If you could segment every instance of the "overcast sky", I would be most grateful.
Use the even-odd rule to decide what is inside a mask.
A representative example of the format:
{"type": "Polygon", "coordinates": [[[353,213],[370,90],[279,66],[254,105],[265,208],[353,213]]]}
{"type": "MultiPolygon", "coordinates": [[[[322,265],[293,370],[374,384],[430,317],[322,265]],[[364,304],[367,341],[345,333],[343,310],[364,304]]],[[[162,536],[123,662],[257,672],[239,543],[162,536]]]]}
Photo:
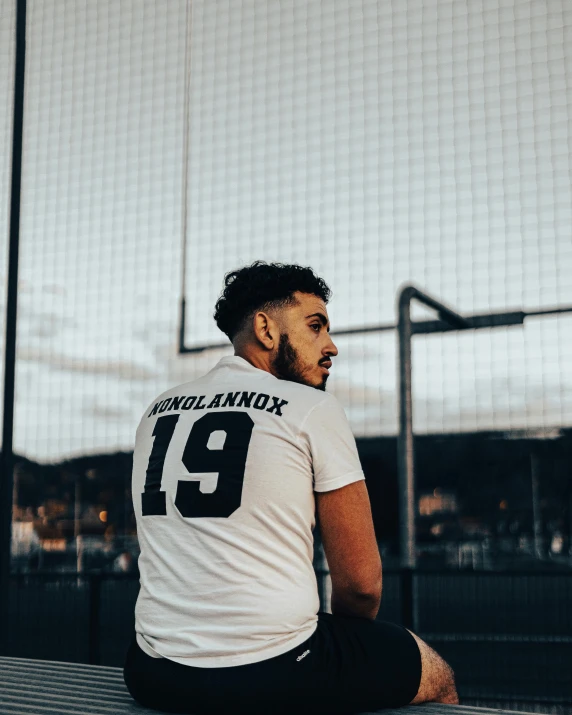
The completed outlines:
{"type": "MultiPolygon", "coordinates": [[[[22,211],[15,450],[42,461],[76,454],[132,448],[135,428],[145,406],[163,389],[206,372],[228,350],[181,357],[176,352],[184,219],[186,215],[187,343],[194,345],[225,341],[211,317],[225,272],[258,258],[311,264],[335,292],[329,310],[333,329],[394,322],[396,290],[410,280],[465,313],[572,305],[572,192],[570,158],[572,83],[572,7],[566,2],[504,2],[422,1],[308,3],[304,1],[194,2],[188,18],[185,2],[29,0],[22,211]],[[188,182],[184,190],[185,132],[188,139],[188,182]],[[187,125],[184,112],[186,76],[190,78],[187,125]]],[[[419,432],[550,427],[572,424],[572,318],[533,319],[522,328],[414,339],[415,428],[419,432]]],[[[344,403],[356,435],[396,433],[395,335],[386,333],[338,340],[340,352],[327,387],[344,403]]],[[[0,0],[0,230],[7,244],[14,1],[0,0]]],[[[6,281],[5,251],[0,268],[6,281]]]]}

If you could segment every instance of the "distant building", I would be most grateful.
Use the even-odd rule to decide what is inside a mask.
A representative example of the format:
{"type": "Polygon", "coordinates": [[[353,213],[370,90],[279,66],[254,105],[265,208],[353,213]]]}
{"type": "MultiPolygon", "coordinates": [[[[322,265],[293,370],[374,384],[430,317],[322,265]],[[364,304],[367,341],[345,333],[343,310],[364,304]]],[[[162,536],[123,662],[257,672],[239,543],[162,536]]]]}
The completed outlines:
{"type": "Polygon", "coordinates": [[[443,490],[437,488],[430,492],[421,494],[418,500],[418,512],[420,516],[431,516],[435,514],[448,513],[457,513],[459,509],[456,495],[452,492],[443,490]]]}
{"type": "Polygon", "coordinates": [[[40,540],[36,532],[32,521],[12,521],[12,528],[11,553],[12,557],[18,557],[27,556],[40,548],[40,540]]]}

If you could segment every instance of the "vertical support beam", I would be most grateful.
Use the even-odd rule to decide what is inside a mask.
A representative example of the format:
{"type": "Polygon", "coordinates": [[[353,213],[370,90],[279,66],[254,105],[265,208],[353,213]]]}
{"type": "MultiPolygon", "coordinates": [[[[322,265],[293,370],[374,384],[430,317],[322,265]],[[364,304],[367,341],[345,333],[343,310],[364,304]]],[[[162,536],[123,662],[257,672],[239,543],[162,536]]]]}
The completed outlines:
{"type": "Polygon", "coordinates": [[[416,565],[415,544],[414,472],[413,424],[412,403],[412,374],[411,351],[412,328],[410,306],[415,289],[405,288],[399,296],[398,304],[399,380],[399,428],[397,444],[398,454],[399,529],[400,545],[401,567],[405,569],[414,569],[416,565]]]}
{"type": "Polygon", "coordinates": [[[7,638],[11,557],[12,504],[13,494],[13,435],[15,379],[16,343],[17,294],[19,243],[23,129],[25,56],[26,30],[26,0],[16,0],[16,35],[13,124],[12,133],[11,192],[6,321],[5,346],[3,423],[2,438],[2,450],[0,458],[0,638],[4,644],[7,638]]]}
{"type": "Polygon", "coordinates": [[[568,553],[570,564],[572,566],[572,489],[569,484],[569,489],[570,489],[569,493],[568,516],[568,532],[569,530],[568,539],[568,553]]]}
{"type": "MultiPolygon", "coordinates": [[[[186,300],[183,294],[180,300],[179,317],[179,354],[185,353],[185,335],[186,313],[186,300]]],[[[186,251],[183,251],[184,261],[186,261],[186,251]]]]}
{"type": "Polygon", "coordinates": [[[185,38],[184,97],[183,130],[183,147],[182,178],[181,225],[182,253],[181,268],[181,294],[179,318],[179,355],[185,351],[186,297],[187,243],[188,221],[188,182],[189,160],[189,116],[191,64],[191,52],[190,48],[192,11],[191,2],[186,2],[185,38]]]}
{"type": "Polygon", "coordinates": [[[405,286],[400,291],[397,304],[398,320],[397,324],[399,347],[399,421],[398,444],[399,516],[400,544],[401,568],[406,569],[416,569],[415,538],[415,475],[413,433],[411,343],[413,332],[411,317],[411,303],[414,299],[436,311],[440,319],[455,329],[466,329],[471,327],[470,323],[447,306],[413,286],[405,286]]]}
{"type": "Polygon", "coordinates": [[[100,636],[101,620],[101,594],[102,576],[100,571],[89,574],[89,603],[88,607],[89,619],[88,646],[88,662],[92,665],[99,665],[101,661],[101,640],[100,636]]]}
{"type": "Polygon", "coordinates": [[[402,568],[400,572],[401,580],[401,624],[406,628],[415,632],[417,631],[415,607],[416,605],[414,590],[414,571],[410,568],[402,568]]]}
{"type": "Polygon", "coordinates": [[[537,560],[543,560],[544,556],[542,545],[542,519],[541,515],[539,491],[540,477],[540,459],[537,451],[533,448],[530,454],[532,503],[533,519],[534,549],[537,560]]]}
{"type": "Polygon", "coordinates": [[[76,568],[78,573],[81,573],[82,569],[83,554],[83,545],[80,533],[81,500],[81,478],[79,474],[75,474],[75,488],[74,511],[74,535],[76,550],[76,568]]]}

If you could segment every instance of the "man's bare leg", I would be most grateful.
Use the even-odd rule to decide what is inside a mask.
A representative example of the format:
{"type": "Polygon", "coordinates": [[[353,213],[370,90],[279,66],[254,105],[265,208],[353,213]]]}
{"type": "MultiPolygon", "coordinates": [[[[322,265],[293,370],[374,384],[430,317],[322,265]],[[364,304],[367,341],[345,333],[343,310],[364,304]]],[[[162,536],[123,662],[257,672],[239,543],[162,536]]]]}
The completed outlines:
{"type": "Polygon", "coordinates": [[[422,670],[420,686],[417,694],[410,704],[416,704],[426,702],[432,702],[448,704],[458,704],[459,701],[455,685],[453,670],[433,649],[415,634],[409,631],[416,641],[420,649],[422,670]]]}

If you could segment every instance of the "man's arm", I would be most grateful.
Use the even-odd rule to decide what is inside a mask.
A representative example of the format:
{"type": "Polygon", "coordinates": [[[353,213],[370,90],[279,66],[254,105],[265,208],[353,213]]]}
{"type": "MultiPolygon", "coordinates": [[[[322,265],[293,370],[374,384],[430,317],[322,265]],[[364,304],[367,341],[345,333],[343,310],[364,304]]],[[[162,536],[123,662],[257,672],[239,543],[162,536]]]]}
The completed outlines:
{"type": "Polygon", "coordinates": [[[368,493],[364,481],[361,480],[335,490],[315,493],[317,513],[325,552],[329,567],[332,583],[332,613],[337,614],[345,614],[375,620],[380,605],[382,585],[381,561],[375,536],[368,493]]]}

